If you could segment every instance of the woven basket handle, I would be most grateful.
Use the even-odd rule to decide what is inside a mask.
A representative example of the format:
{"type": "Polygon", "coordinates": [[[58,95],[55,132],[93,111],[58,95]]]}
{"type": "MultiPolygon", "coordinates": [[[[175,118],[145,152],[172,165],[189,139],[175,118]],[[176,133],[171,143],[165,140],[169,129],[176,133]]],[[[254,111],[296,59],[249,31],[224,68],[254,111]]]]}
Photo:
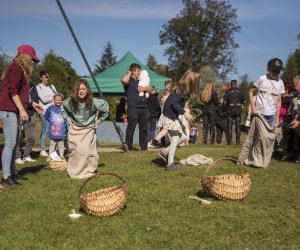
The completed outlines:
{"type": "Polygon", "coordinates": [[[100,175],[111,175],[116,177],[121,180],[124,184],[126,183],[124,179],[120,176],[114,173],[108,172],[101,172],[97,173],[90,177],[85,180],[81,186],[79,192],[78,197],[80,197],[82,193],[83,189],[88,182],[92,179],[100,175]]]}
{"type": "MultiPolygon", "coordinates": [[[[207,168],[204,173],[203,175],[206,175],[209,170],[214,166],[217,165],[215,164],[222,160],[228,160],[236,162],[237,162],[239,161],[235,158],[229,157],[223,157],[221,158],[220,158],[216,160],[211,164],[207,168]]],[[[244,165],[242,165],[239,164],[243,169],[246,173],[246,169],[244,165]]]]}

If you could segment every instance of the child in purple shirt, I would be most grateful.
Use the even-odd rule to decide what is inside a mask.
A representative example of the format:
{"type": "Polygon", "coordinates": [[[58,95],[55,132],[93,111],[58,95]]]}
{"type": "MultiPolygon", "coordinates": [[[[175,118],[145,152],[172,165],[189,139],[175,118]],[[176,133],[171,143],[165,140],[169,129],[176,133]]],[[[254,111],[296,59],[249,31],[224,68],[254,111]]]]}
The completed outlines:
{"type": "Polygon", "coordinates": [[[58,146],[59,151],[59,155],[62,159],[64,156],[64,141],[66,140],[67,134],[67,128],[66,123],[61,113],[61,106],[63,102],[63,95],[59,93],[58,93],[54,95],[54,102],[55,104],[48,107],[45,114],[45,118],[49,123],[49,137],[50,141],[49,154],[50,156],[55,150],[56,146],[58,146]]]}

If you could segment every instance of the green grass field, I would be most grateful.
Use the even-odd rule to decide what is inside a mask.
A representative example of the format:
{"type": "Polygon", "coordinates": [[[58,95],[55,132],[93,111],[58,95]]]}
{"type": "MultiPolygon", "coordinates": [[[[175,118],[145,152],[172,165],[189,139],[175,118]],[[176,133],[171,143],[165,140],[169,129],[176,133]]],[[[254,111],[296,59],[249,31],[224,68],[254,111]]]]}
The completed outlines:
{"type": "MultiPolygon", "coordinates": [[[[158,151],[145,151],[125,153],[100,153],[99,167],[98,171],[115,173],[123,177],[129,185],[129,193],[126,207],[122,212],[111,217],[98,218],[87,215],[80,209],[77,196],[83,180],[73,180],[68,177],[66,172],[51,172],[45,158],[40,158],[37,151],[32,157],[38,160],[34,163],[28,163],[18,166],[19,171],[29,177],[29,181],[22,181],[22,186],[1,192],[0,213],[1,222],[0,227],[0,249],[300,249],[300,214],[300,164],[281,162],[274,158],[267,169],[246,168],[251,175],[252,185],[250,193],[244,200],[237,202],[220,201],[206,197],[202,190],[201,179],[206,167],[179,166],[182,172],[168,172],[164,170],[164,161],[158,157],[158,151]],[[213,202],[209,205],[202,205],[197,201],[187,198],[191,195],[198,195],[213,202]],[[72,208],[83,215],[79,220],[71,220],[68,216],[72,208]]],[[[176,162],[193,154],[198,153],[215,159],[226,156],[238,157],[241,147],[218,145],[206,145],[196,144],[176,150],[176,162]]],[[[88,192],[120,183],[118,179],[111,176],[99,176],[86,185],[84,192],[88,192]]],[[[212,175],[241,172],[241,167],[229,161],[222,161],[208,173],[212,175]]],[[[39,131],[39,122],[36,129],[39,131]]],[[[0,134],[0,143],[3,140],[0,134]]]]}
{"type": "MultiPolygon", "coordinates": [[[[125,179],[129,186],[129,194],[126,207],[122,212],[111,217],[99,218],[86,215],[80,210],[77,196],[82,181],[69,179],[66,172],[51,172],[44,158],[38,158],[36,163],[23,165],[18,169],[31,179],[27,181],[22,181],[22,186],[0,193],[1,199],[0,208],[1,220],[0,229],[1,234],[0,249],[205,249],[300,249],[299,230],[299,197],[300,185],[299,180],[300,164],[282,163],[273,159],[268,169],[247,168],[252,180],[252,187],[250,193],[244,200],[237,202],[218,201],[208,197],[212,204],[205,206],[194,200],[188,199],[189,194],[204,196],[200,182],[206,167],[181,166],[182,172],[168,172],[163,169],[163,162],[158,156],[156,151],[141,152],[140,151],[128,153],[100,153],[99,171],[117,173],[125,179]],[[67,217],[72,208],[84,215],[79,220],[72,220],[67,217]]],[[[225,156],[238,156],[240,148],[219,146],[207,147],[198,144],[177,150],[176,162],[193,154],[198,153],[214,158],[225,156]]],[[[121,183],[117,178],[106,176],[99,176],[87,184],[85,192],[91,191],[110,186],[114,183],[121,183]]],[[[231,162],[224,160],[209,172],[212,176],[219,173],[240,172],[239,167],[231,162]]]]}

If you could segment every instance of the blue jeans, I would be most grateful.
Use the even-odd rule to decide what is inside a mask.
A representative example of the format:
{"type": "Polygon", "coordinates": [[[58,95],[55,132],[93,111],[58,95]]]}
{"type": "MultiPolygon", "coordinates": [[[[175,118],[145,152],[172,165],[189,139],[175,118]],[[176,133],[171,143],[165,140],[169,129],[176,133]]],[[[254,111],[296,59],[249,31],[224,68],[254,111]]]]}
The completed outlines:
{"type": "Polygon", "coordinates": [[[276,115],[272,115],[266,116],[267,115],[262,115],[268,123],[272,128],[275,128],[276,115]]]}
{"type": "Polygon", "coordinates": [[[45,151],[46,149],[46,139],[48,135],[49,127],[49,123],[45,118],[45,116],[41,114],[40,116],[42,125],[42,131],[40,139],[40,147],[41,151],[45,151]]]}
{"type": "Polygon", "coordinates": [[[148,124],[148,142],[151,142],[154,138],[156,128],[156,124],[157,118],[155,117],[153,117],[149,119],[148,124]]]}
{"type": "Polygon", "coordinates": [[[3,127],[3,133],[5,142],[3,151],[1,159],[2,163],[3,177],[6,178],[11,175],[16,173],[15,172],[15,163],[16,147],[19,142],[18,143],[19,117],[16,113],[12,112],[4,111],[0,111],[0,120],[2,121],[3,127]]]}

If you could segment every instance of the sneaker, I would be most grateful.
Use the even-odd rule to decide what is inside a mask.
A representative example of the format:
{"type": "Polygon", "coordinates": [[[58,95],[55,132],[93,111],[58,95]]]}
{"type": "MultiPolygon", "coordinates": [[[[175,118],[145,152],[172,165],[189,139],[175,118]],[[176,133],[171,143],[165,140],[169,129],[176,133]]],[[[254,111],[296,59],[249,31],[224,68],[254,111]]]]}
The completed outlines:
{"type": "Polygon", "coordinates": [[[168,154],[166,154],[162,151],[160,151],[159,155],[166,163],[168,159],[168,154]]]}
{"type": "Polygon", "coordinates": [[[151,148],[160,148],[163,146],[159,143],[160,142],[154,139],[150,145],[151,148]]]}
{"type": "Polygon", "coordinates": [[[285,155],[284,156],[281,160],[282,161],[287,161],[291,160],[294,156],[292,153],[288,153],[285,155]]]}
{"type": "Polygon", "coordinates": [[[29,155],[28,157],[23,158],[23,162],[34,162],[37,160],[32,159],[29,155]]]}
{"type": "Polygon", "coordinates": [[[6,179],[2,179],[1,181],[1,185],[5,188],[15,187],[21,185],[20,183],[13,179],[12,180],[12,176],[10,176],[6,179]]]}
{"type": "Polygon", "coordinates": [[[180,169],[173,163],[166,165],[166,170],[169,171],[180,171],[180,169]]]}
{"type": "Polygon", "coordinates": [[[40,156],[47,157],[48,157],[48,153],[45,151],[41,151],[40,154],[40,156]]]}
{"type": "Polygon", "coordinates": [[[24,164],[24,162],[21,158],[17,158],[15,161],[16,164],[24,164]]]}

